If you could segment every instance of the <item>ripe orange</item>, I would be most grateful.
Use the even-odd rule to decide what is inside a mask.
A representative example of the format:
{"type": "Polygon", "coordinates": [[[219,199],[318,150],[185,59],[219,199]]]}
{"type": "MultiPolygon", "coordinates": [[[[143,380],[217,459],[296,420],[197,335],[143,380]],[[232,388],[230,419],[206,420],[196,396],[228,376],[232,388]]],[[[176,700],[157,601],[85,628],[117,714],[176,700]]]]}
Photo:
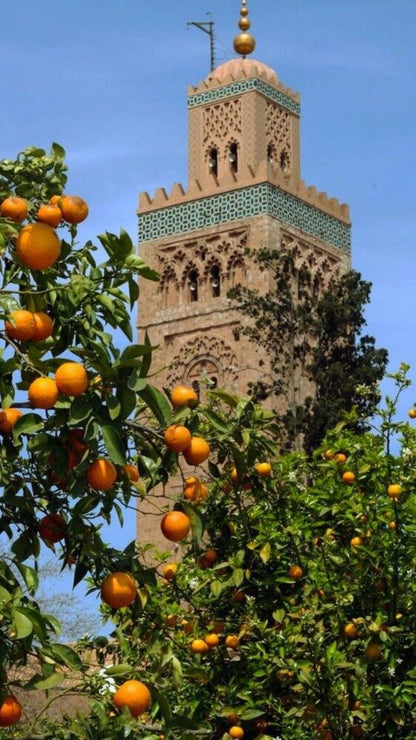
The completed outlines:
{"type": "Polygon", "coordinates": [[[120,608],[128,606],[136,600],[137,592],[136,584],[133,578],[129,573],[121,572],[113,572],[106,576],[103,581],[101,587],[101,598],[107,605],[113,608],[120,608]]]}
{"type": "Polygon", "coordinates": [[[216,550],[214,549],[207,549],[203,555],[203,557],[205,561],[208,565],[211,565],[215,563],[218,558],[218,554],[216,550]]]}
{"type": "Polygon", "coordinates": [[[191,641],[190,648],[191,652],[195,654],[202,654],[208,652],[209,648],[206,642],[202,639],[197,638],[191,641]]]}
{"type": "Polygon", "coordinates": [[[121,471],[129,480],[133,482],[137,482],[138,481],[140,476],[137,467],[130,463],[127,464],[123,466],[122,465],[121,471]]]}
{"type": "Polygon", "coordinates": [[[105,491],[111,489],[117,478],[117,472],[113,463],[105,458],[99,458],[91,463],[87,471],[87,482],[95,489],[105,491]]]}
{"type": "Polygon", "coordinates": [[[210,447],[206,440],[200,437],[193,436],[189,445],[183,452],[186,462],[193,465],[199,465],[203,463],[208,457],[210,453],[210,447]]]}
{"type": "Polygon", "coordinates": [[[229,728],[228,733],[232,739],[241,739],[243,738],[245,734],[244,730],[240,726],[234,725],[229,728]]]}
{"type": "Polygon", "coordinates": [[[23,227],[19,233],[16,240],[16,253],[21,262],[26,266],[33,270],[46,269],[54,265],[60,256],[61,246],[61,241],[53,228],[46,224],[40,223],[32,223],[23,227]]]}
{"type": "Polygon", "coordinates": [[[168,563],[163,566],[162,570],[164,577],[168,580],[173,580],[175,577],[178,569],[178,565],[175,563],[168,563]]]}
{"type": "Polygon", "coordinates": [[[207,634],[204,638],[204,640],[208,647],[210,648],[218,646],[219,642],[219,638],[216,632],[207,634]]]}
{"type": "Polygon", "coordinates": [[[79,363],[73,362],[65,362],[57,368],[55,375],[55,380],[60,392],[67,395],[74,396],[80,395],[87,390],[89,383],[87,371],[84,366],[79,363]]]}
{"type": "Polygon", "coordinates": [[[61,199],[62,198],[62,194],[55,194],[49,199],[49,203],[54,204],[52,205],[57,205],[61,199]]]}
{"type": "Polygon", "coordinates": [[[350,484],[354,482],[355,480],[355,474],[351,471],[345,471],[342,475],[342,479],[345,483],[350,484]]]}
{"type": "Polygon", "coordinates": [[[272,473],[272,467],[270,463],[268,462],[263,462],[255,465],[255,469],[257,473],[260,477],[270,477],[272,473]]]}
{"type": "Polygon", "coordinates": [[[389,528],[394,530],[395,529],[397,528],[397,524],[396,521],[390,521],[389,524],[389,528]]]}
{"type": "Polygon", "coordinates": [[[234,649],[238,648],[240,643],[239,637],[236,635],[228,635],[225,640],[225,643],[227,647],[234,649]]]}
{"type": "Polygon", "coordinates": [[[393,499],[398,499],[401,495],[403,491],[403,490],[400,484],[392,484],[388,486],[387,492],[389,497],[393,499]]]}
{"type": "Polygon", "coordinates": [[[350,541],[350,545],[353,547],[359,547],[363,545],[363,540],[361,537],[357,536],[355,537],[353,537],[350,541]]]}
{"type": "Polygon", "coordinates": [[[0,431],[7,433],[11,432],[16,421],[22,416],[22,412],[15,408],[11,408],[3,409],[0,413],[0,431]]]}
{"type": "Polygon", "coordinates": [[[208,495],[208,488],[204,483],[200,482],[198,478],[193,476],[187,479],[184,491],[184,495],[186,499],[198,502],[204,501],[208,495]]]}
{"type": "Polygon", "coordinates": [[[58,205],[51,203],[43,204],[41,205],[37,213],[37,217],[39,222],[44,223],[54,228],[58,227],[61,222],[62,218],[62,213],[58,205]]]}
{"type": "Polygon", "coordinates": [[[12,312],[10,316],[11,321],[5,320],[6,335],[12,339],[23,340],[23,341],[32,339],[36,330],[36,322],[33,313],[27,310],[19,309],[12,312]]]}
{"type": "Polygon", "coordinates": [[[35,322],[36,326],[35,331],[32,337],[32,341],[41,341],[47,338],[52,335],[53,329],[53,320],[44,312],[38,311],[40,312],[34,312],[33,315],[35,322]]]}
{"type": "Polygon", "coordinates": [[[182,385],[178,385],[172,390],[171,395],[171,401],[174,408],[185,405],[193,408],[198,402],[198,397],[196,393],[193,388],[188,386],[182,385]]]}
{"type": "Polygon", "coordinates": [[[166,513],[163,517],[161,523],[161,529],[164,536],[169,540],[174,542],[178,542],[186,538],[189,533],[191,527],[191,523],[189,517],[181,511],[174,510],[166,513]]]}
{"type": "Polygon", "coordinates": [[[136,718],[145,712],[151,704],[151,695],[149,689],[142,682],[135,680],[129,680],[125,682],[118,688],[113,697],[113,701],[116,707],[121,710],[126,706],[129,710],[131,715],[136,718]]]}
{"type": "Polygon", "coordinates": [[[164,433],[164,439],[166,444],[169,449],[175,452],[182,452],[188,447],[191,441],[192,437],[191,433],[185,426],[177,424],[173,424],[166,429],[164,433]]]}
{"type": "Polygon", "coordinates": [[[357,638],[358,634],[358,632],[357,628],[353,622],[349,622],[344,626],[343,633],[344,631],[344,636],[349,639],[353,639],[357,638]]]}
{"type": "Polygon", "coordinates": [[[411,408],[408,412],[408,416],[412,419],[416,418],[416,408],[411,408]]]}
{"type": "Polygon", "coordinates": [[[55,543],[65,538],[67,530],[67,525],[63,517],[59,514],[55,513],[51,513],[42,518],[39,523],[39,533],[42,538],[48,542],[55,543]]]}
{"type": "Polygon", "coordinates": [[[59,393],[58,388],[54,379],[46,377],[41,377],[34,380],[30,385],[28,390],[29,400],[34,408],[48,409],[53,407],[58,399],[59,393]]]}
{"type": "Polygon", "coordinates": [[[73,224],[79,224],[87,218],[89,211],[86,201],[78,196],[66,195],[68,196],[62,196],[58,202],[59,209],[61,210],[63,219],[68,223],[73,224]]]}
{"type": "Polygon", "coordinates": [[[303,576],[303,572],[302,568],[298,565],[291,565],[288,569],[288,576],[294,580],[300,580],[303,576]]]}
{"type": "Polygon", "coordinates": [[[27,218],[28,212],[28,207],[27,203],[23,198],[15,196],[10,196],[1,203],[0,210],[2,216],[16,223],[22,223],[27,218]]]}
{"type": "Polygon", "coordinates": [[[370,642],[367,646],[365,650],[365,657],[369,660],[377,660],[381,658],[382,652],[380,644],[375,642],[370,642]]]}
{"type": "Polygon", "coordinates": [[[22,713],[22,708],[20,704],[17,700],[13,695],[6,695],[0,707],[0,726],[4,727],[11,726],[15,724],[20,720],[22,713]]]}
{"type": "Polygon", "coordinates": [[[345,454],[343,453],[336,453],[333,457],[334,460],[339,464],[343,464],[345,463],[347,458],[345,454]]]}

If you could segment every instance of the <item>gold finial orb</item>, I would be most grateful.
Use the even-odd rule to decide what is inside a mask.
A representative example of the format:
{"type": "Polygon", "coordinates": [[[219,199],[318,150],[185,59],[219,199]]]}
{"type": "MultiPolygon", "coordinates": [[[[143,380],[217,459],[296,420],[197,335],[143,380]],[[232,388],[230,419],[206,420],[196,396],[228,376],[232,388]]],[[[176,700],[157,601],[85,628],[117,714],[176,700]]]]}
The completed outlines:
{"type": "Polygon", "coordinates": [[[255,45],[255,39],[251,34],[247,32],[251,25],[250,21],[248,18],[248,10],[246,6],[246,0],[242,0],[242,6],[240,12],[241,17],[238,24],[242,32],[235,37],[234,42],[234,49],[236,52],[244,57],[254,51],[255,45]]]}
{"type": "Polygon", "coordinates": [[[253,52],[255,47],[255,40],[253,36],[249,33],[241,33],[235,37],[234,42],[234,50],[239,54],[245,56],[253,52]]]}

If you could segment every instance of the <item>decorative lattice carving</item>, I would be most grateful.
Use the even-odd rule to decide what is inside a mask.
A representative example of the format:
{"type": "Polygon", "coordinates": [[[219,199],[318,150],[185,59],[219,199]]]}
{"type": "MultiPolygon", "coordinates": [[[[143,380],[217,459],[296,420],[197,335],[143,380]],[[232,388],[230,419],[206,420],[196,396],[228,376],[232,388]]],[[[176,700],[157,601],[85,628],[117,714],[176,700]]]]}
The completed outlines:
{"type": "Polygon", "coordinates": [[[217,142],[221,142],[232,134],[241,133],[241,102],[239,98],[222,103],[204,108],[203,115],[203,138],[204,142],[211,140],[217,142]]]}
{"type": "Polygon", "coordinates": [[[298,239],[290,234],[283,232],[281,238],[281,248],[286,249],[291,251],[294,257],[295,265],[296,270],[300,271],[306,269],[311,273],[315,294],[323,290],[327,290],[333,282],[339,278],[341,271],[341,263],[339,258],[309,244],[301,239],[298,239]]]}
{"type": "Polygon", "coordinates": [[[196,380],[203,384],[205,376],[208,382],[214,375],[218,386],[229,386],[236,381],[238,377],[236,357],[230,345],[221,337],[214,335],[210,336],[204,335],[185,343],[171,364],[168,376],[168,385],[171,387],[180,382],[191,383],[196,380]]]}
{"type": "Polygon", "coordinates": [[[270,152],[275,160],[274,164],[286,170],[290,170],[292,145],[292,120],[291,116],[287,111],[268,101],[266,104],[266,138],[270,152]]]}

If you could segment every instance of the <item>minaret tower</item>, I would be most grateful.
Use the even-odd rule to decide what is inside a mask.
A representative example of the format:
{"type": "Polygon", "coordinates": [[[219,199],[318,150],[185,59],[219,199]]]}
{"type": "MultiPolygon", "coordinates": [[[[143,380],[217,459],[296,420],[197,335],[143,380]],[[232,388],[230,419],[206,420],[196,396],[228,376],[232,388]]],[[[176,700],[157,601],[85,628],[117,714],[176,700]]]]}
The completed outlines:
{"type": "Polygon", "coordinates": [[[300,108],[299,95],[283,85],[271,67],[247,57],[255,48],[246,4],[244,0],[240,11],[239,32],[234,41],[234,49],[239,56],[219,66],[198,85],[188,89],[189,141],[188,159],[189,181],[186,191],[180,184],[174,184],[169,194],[161,187],[151,199],[147,193],[140,194],[139,213],[140,253],[148,264],[160,272],[160,281],[157,287],[145,280],[141,286],[139,329],[148,331],[152,344],[159,347],[155,354],[155,367],[161,368],[157,384],[170,387],[181,381],[203,389],[204,383],[244,394],[258,364],[257,349],[242,337],[237,341],[236,332],[242,320],[241,315],[231,308],[226,292],[237,283],[258,287],[260,282],[246,252],[247,248],[292,248],[298,267],[308,266],[318,290],[326,287],[350,266],[350,224],[348,207],[303,182],[300,173],[300,108]]]}

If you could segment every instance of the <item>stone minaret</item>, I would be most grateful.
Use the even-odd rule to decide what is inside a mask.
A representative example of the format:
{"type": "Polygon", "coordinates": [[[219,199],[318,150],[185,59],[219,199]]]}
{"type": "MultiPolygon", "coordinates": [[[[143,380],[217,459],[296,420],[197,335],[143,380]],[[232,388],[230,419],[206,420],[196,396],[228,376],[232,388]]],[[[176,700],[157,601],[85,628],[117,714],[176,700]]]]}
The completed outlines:
{"type": "Polygon", "coordinates": [[[158,345],[153,366],[162,368],[156,384],[169,387],[181,381],[203,387],[203,381],[244,394],[258,364],[257,350],[242,337],[238,342],[234,334],[243,318],[230,307],[227,290],[238,283],[259,287],[259,278],[245,252],[246,247],[287,248],[293,249],[298,266],[306,265],[312,271],[316,289],[322,289],[350,266],[350,224],[348,207],[303,182],[300,173],[300,110],[299,95],[283,85],[274,70],[263,63],[245,57],[255,48],[244,0],[239,24],[241,32],[235,39],[235,50],[243,56],[220,65],[199,84],[188,91],[189,138],[189,183],[187,189],[175,183],[169,194],[160,187],[152,198],[146,193],[140,194],[139,215],[140,253],[147,263],[160,272],[159,285],[145,281],[141,285],[139,331],[148,330],[152,345],[158,345]]]}

